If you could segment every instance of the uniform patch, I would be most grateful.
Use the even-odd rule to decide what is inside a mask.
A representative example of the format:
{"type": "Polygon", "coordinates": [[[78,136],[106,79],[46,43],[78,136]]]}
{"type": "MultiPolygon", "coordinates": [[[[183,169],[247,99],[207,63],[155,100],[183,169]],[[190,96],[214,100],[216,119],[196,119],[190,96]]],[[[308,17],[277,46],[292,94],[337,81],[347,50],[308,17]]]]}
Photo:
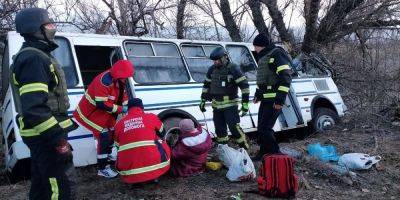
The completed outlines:
{"type": "Polygon", "coordinates": [[[133,129],[145,128],[143,121],[143,118],[141,117],[137,117],[139,118],[133,118],[126,121],[124,121],[124,132],[126,132],[133,129]]]}
{"type": "Polygon", "coordinates": [[[106,72],[102,77],[101,79],[101,83],[105,86],[110,86],[112,83],[112,77],[110,73],[111,72],[106,72]]]}

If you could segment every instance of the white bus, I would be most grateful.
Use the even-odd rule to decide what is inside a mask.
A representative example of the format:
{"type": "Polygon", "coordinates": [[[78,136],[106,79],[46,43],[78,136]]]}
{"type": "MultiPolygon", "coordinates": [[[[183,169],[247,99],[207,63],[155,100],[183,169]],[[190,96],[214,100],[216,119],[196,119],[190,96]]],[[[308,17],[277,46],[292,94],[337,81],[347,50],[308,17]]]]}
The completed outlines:
{"type": "MultiPolygon", "coordinates": [[[[213,62],[207,58],[211,51],[218,46],[224,47],[228,52],[231,60],[239,65],[249,80],[250,88],[250,96],[252,100],[256,87],[255,78],[256,62],[253,56],[252,44],[246,43],[167,39],[104,35],[65,33],[58,33],[56,39],[59,46],[53,53],[64,69],[67,78],[68,92],[71,106],[67,114],[71,115],[84,93],[85,89],[95,76],[107,69],[118,59],[130,59],[135,67],[135,75],[130,81],[136,96],[143,99],[145,111],[157,114],[164,123],[167,129],[175,128],[181,118],[190,118],[201,123],[206,123],[210,132],[214,133],[211,105],[207,105],[207,111],[204,116],[198,108],[203,82],[208,68],[213,62]]],[[[324,69],[313,67],[309,65],[306,70],[300,70],[294,78],[283,111],[274,127],[276,131],[305,127],[312,124],[314,129],[324,129],[335,124],[339,117],[343,115],[346,108],[338,90],[328,71],[324,69]]],[[[29,163],[30,151],[22,141],[15,119],[16,115],[12,92],[9,86],[9,68],[12,62],[12,56],[18,52],[23,42],[23,38],[17,32],[8,32],[2,63],[2,86],[1,99],[3,103],[1,109],[2,140],[4,151],[6,169],[13,175],[21,175],[28,173],[27,167],[29,163]]],[[[68,139],[73,148],[74,166],[84,166],[96,163],[95,141],[92,134],[82,127],[68,134],[68,139]]],[[[250,114],[241,118],[241,126],[245,132],[256,131],[258,108],[259,104],[250,103],[250,114]]]]}

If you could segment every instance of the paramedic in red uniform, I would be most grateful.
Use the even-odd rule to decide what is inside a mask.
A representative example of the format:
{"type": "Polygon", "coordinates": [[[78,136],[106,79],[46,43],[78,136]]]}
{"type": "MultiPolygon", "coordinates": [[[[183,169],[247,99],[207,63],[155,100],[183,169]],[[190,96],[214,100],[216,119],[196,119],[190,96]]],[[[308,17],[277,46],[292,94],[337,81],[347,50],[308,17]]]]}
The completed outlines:
{"type": "Polygon", "coordinates": [[[165,140],[162,140],[165,134],[162,123],[157,116],[151,113],[145,113],[143,110],[143,105],[141,99],[136,98],[129,100],[128,104],[129,108],[128,114],[118,122],[115,127],[115,133],[114,137],[118,150],[116,166],[123,181],[127,183],[138,183],[151,181],[156,179],[168,171],[170,167],[170,150],[165,140]]]}
{"type": "Polygon", "coordinates": [[[85,94],[82,98],[76,110],[73,114],[77,121],[92,132],[97,141],[97,159],[99,168],[98,175],[110,178],[114,177],[118,175],[108,164],[108,156],[111,152],[111,148],[113,144],[113,130],[118,114],[127,113],[128,107],[126,106],[128,97],[125,85],[128,77],[133,77],[133,64],[127,60],[119,60],[108,70],[98,75],[89,86],[85,94]]]}

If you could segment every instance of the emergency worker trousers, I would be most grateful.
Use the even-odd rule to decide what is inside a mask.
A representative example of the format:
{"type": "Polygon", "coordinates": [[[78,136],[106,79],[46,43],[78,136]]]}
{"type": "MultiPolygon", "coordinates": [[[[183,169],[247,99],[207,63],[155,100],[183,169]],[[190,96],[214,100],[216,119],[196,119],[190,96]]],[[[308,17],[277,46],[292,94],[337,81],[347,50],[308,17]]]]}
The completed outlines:
{"type": "Polygon", "coordinates": [[[108,155],[111,154],[114,141],[113,139],[114,131],[113,129],[105,129],[99,134],[99,138],[97,138],[97,157],[98,167],[99,169],[103,169],[107,166],[108,162],[108,155]]]}
{"type": "Polygon", "coordinates": [[[281,112],[281,110],[277,110],[273,108],[274,103],[272,101],[268,100],[262,100],[259,108],[258,119],[258,142],[260,145],[260,152],[264,153],[278,153],[280,152],[278,143],[277,142],[274,135],[275,133],[273,129],[273,127],[278,117],[281,112]]]}
{"type": "Polygon", "coordinates": [[[72,159],[72,155],[68,156],[61,155],[56,151],[55,147],[49,146],[46,142],[42,141],[30,141],[28,145],[31,153],[31,186],[29,194],[29,200],[51,200],[55,199],[66,200],[73,199],[71,196],[71,183],[68,178],[66,173],[69,168],[73,168],[72,159]]]}
{"type": "Polygon", "coordinates": [[[224,143],[228,142],[229,138],[227,132],[227,126],[228,126],[233,138],[235,139],[239,139],[244,133],[241,127],[240,126],[240,118],[238,110],[238,106],[231,106],[226,108],[220,109],[213,109],[213,120],[215,128],[215,131],[217,135],[217,143],[224,143]]]}

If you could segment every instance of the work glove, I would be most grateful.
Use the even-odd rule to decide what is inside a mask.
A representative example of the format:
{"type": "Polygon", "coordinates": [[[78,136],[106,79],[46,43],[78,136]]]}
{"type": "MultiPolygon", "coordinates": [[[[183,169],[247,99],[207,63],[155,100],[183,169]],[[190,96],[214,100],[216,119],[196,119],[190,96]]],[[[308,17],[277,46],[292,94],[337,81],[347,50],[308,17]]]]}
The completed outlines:
{"type": "Polygon", "coordinates": [[[56,147],[55,148],[58,154],[57,158],[57,162],[63,163],[65,164],[72,163],[73,158],[72,157],[72,148],[66,139],[62,138],[63,139],[60,139],[56,147]]]}
{"type": "Polygon", "coordinates": [[[202,93],[201,95],[201,99],[205,100],[206,101],[211,101],[211,97],[209,93],[202,93]]]}
{"type": "Polygon", "coordinates": [[[254,96],[253,103],[258,103],[263,97],[263,96],[260,90],[258,89],[256,89],[254,96]]]}
{"type": "Polygon", "coordinates": [[[123,106],[122,111],[123,115],[124,114],[128,112],[128,106],[123,106]]]}
{"type": "Polygon", "coordinates": [[[201,112],[206,112],[205,106],[206,102],[204,99],[201,99],[201,101],[199,105],[199,110],[200,108],[201,112]]]}
{"type": "Polygon", "coordinates": [[[64,139],[60,139],[60,141],[59,141],[57,146],[56,147],[57,152],[61,155],[65,156],[71,154],[71,149],[70,145],[67,140],[63,138],[64,139]]]}
{"type": "Polygon", "coordinates": [[[249,103],[247,102],[242,102],[241,111],[241,117],[245,116],[248,112],[249,110],[249,103]]]}

